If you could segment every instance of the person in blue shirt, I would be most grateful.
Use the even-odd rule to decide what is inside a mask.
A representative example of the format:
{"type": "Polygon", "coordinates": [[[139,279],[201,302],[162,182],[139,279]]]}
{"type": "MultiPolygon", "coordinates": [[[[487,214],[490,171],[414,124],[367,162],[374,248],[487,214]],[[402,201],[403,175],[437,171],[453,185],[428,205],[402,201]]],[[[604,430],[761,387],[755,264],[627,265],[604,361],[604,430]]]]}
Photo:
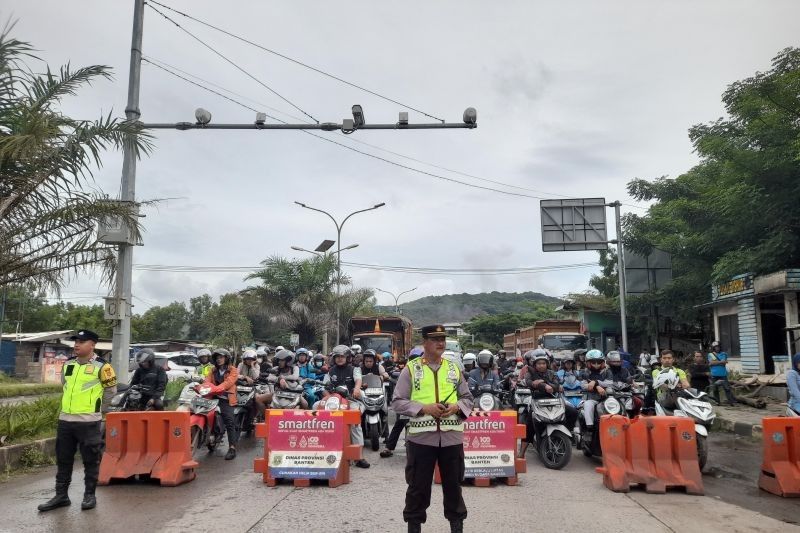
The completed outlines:
{"type": "Polygon", "coordinates": [[[787,373],[786,379],[789,396],[788,405],[800,416],[800,353],[796,353],[792,358],[792,368],[787,373]]]}
{"type": "Polygon", "coordinates": [[[721,403],[719,392],[720,386],[724,389],[727,402],[731,407],[736,404],[728,378],[728,372],[726,367],[728,359],[728,354],[722,350],[719,341],[712,342],[712,350],[707,356],[710,369],[711,385],[712,394],[719,405],[721,403]]]}

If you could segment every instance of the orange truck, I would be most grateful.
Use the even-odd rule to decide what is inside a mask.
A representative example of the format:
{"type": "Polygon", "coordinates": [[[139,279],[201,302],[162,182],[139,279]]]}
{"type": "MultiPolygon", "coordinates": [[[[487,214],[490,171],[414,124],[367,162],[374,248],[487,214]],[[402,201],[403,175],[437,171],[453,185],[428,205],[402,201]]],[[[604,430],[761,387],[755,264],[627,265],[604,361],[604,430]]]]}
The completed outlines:
{"type": "Polygon", "coordinates": [[[360,345],[362,350],[373,349],[379,355],[385,352],[390,352],[395,358],[400,354],[408,354],[412,347],[412,324],[410,320],[401,316],[360,316],[349,319],[348,330],[351,343],[360,345]]]}
{"type": "Polygon", "coordinates": [[[540,346],[550,351],[556,359],[561,359],[569,355],[573,355],[577,349],[586,349],[588,338],[581,332],[582,326],[580,321],[567,319],[551,319],[538,321],[531,326],[519,329],[504,336],[504,349],[510,354],[518,353],[522,355],[529,350],[535,349],[540,346]]]}

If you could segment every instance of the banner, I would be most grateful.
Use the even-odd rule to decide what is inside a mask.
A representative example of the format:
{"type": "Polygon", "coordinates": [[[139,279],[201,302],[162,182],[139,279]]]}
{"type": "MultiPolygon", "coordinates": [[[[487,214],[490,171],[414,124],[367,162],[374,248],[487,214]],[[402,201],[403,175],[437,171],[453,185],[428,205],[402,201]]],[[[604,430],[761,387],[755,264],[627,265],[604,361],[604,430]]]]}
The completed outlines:
{"type": "Polygon", "coordinates": [[[464,425],[465,478],[473,478],[516,477],[515,464],[516,448],[515,427],[517,423],[517,413],[513,411],[490,411],[474,413],[466,419],[464,425]]]}
{"type": "Polygon", "coordinates": [[[269,475],[274,478],[307,479],[334,479],[342,460],[343,438],[346,425],[341,412],[329,411],[291,411],[287,410],[278,415],[272,413],[268,418],[269,475]]]}

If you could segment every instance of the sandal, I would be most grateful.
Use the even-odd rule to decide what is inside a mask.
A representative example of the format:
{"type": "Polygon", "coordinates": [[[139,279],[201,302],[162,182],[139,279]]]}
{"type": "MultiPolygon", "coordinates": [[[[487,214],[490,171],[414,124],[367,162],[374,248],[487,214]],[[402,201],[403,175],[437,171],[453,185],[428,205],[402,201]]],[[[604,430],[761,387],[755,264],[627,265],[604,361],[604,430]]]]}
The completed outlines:
{"type": "Polygon", "coordinates": [[[387,458],[393,456],[393,451],[388,449],[389,448],[386,448],[380,452],[380,457],[385,458],[387,458]]]}

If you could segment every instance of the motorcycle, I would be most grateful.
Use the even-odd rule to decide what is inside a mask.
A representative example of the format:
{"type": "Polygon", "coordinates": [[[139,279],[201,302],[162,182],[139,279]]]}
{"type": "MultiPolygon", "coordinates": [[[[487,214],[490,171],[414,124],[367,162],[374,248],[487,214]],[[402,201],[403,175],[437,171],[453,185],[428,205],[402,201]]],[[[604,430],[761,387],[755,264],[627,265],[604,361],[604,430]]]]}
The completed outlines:
{"type": "Polygon", "coordinates": [[[153,410],[153,406],[148,406],[143,403],[143,396],[148,395],[148,390],[139,384],[129,386],[120,384],[118,387],[118,392],[111,400],[109,408],[109,412],[137,411],[149,411],[153,410]]]}
{"type": "Polygon", "coordinates": [[[268,379],[269,383],[273,384],[274,388],[273,396],[270,408],[275,409],[298,409],[304,391],[302,381],[289,376],[285,376],[271,375],[268,379]],[[281,377],[286,381],[287,387],[283,388],[276,386],[281,377]]]}
{"type": "Polygon", "coordinates": [[[601,457],[602,453],[600,441],[599,420],[604,415],[618,415],[627,416],[627,412],[616,396],[616,392],[611,382],[602,382],[598,384],[606,390],[606,396],[599,401],[596,405],[594,416],[594,425],[595,431],[588,432],[584,417],[582,412],[585,408],[585,402],[581,404],[581,411],[578,418],[580,431],[579,446],[586,457],[594,456],[601,457]]]}
{"type": "Polygon", "coordinates": [[[208,448],[209,452],[213,452],[224,437],[225,431],[218,405],[218,400],[211,397],[211,386],[203,382],[203,378],[193,377],[191,381],[185,385],[179,397],[177,411],[188,411],[190,415],[191,450],[193,455],[204,445],[208,448]]]}
{"type": "Polygon", "coordinates": [[[513,406],[518,414],[518,424],[526,424],[530,413],[532,397],[531,390],[528,388],[520,387],[516,387],[513,392],[513,406]]]}
{"type": "Polygon", "coordinates": [[[569,463],[571,456],[573,434],[564,424],[566,417],[566,400],[562,395],[555,393],[552,397],[534,398],[531,405],[531,414],[536,442],[536,447],[539,458],[545,467],[551,469],[561,469],[569,463]]]}
{"type": "Polygon", "coordinates": [[[500,410],[501,406],[500,397],[500,391],[493,389],[492,384],[485,384],[477,387],[474,394],[475,397],[474,404],[480,411],[487,411],[500,410]]]}
{"type": "Polygon", "coordinates": [[[708,432],[712,425],[715,418],[713,407],[706,393],[693,388],[685,389],[670,388],[670,393],[676,394],[676,408],[668,409],[659,401],[655,401],[655,411],[657,416],[673,416],[689,418],[695,422],[698,462],[701,471],[706,466],[708,455],[708,432]]]}
{"type": "Polygon", "coordinates": [[[580,383],[574,373],[566,375],[562,384],[564,391],[564,398],[575,407],[579,409],[584,397],[583,391],[580,383]]]}
{"type": "Polygon", "coordinates": [[[369,441],[373,451],[379,450],[379,440],[386,432],[388,428],[385,410],[385,394],[382,381],[380,377],[374,374],[368,374],[363,377],[362,383],[363,393],[361,397],[361,401],[365,407],[362,417],[362,427],[365,438],[365,442],[369,441]]]}
{"type": "Polygon", "coordinates": [[[325,398],[317,402],[313,407],[316,410],[325,410],[329,411],[348,410],[350,406],[350,401],[351,397],[346,386],[342,385],[335,387],[327,384],[326,389],[330,394],[325,398]]]}
{"type": "Polygon", "coordinates": [[[234,418],[235,430],[239,435],[243,431],[252,431],[253,420],[248,420],[252,415],[255,410],[255,398],[257,391],[255,385],[249,385],[244,377],[237,380],[237,403],[234,407],[234,418]]]}

